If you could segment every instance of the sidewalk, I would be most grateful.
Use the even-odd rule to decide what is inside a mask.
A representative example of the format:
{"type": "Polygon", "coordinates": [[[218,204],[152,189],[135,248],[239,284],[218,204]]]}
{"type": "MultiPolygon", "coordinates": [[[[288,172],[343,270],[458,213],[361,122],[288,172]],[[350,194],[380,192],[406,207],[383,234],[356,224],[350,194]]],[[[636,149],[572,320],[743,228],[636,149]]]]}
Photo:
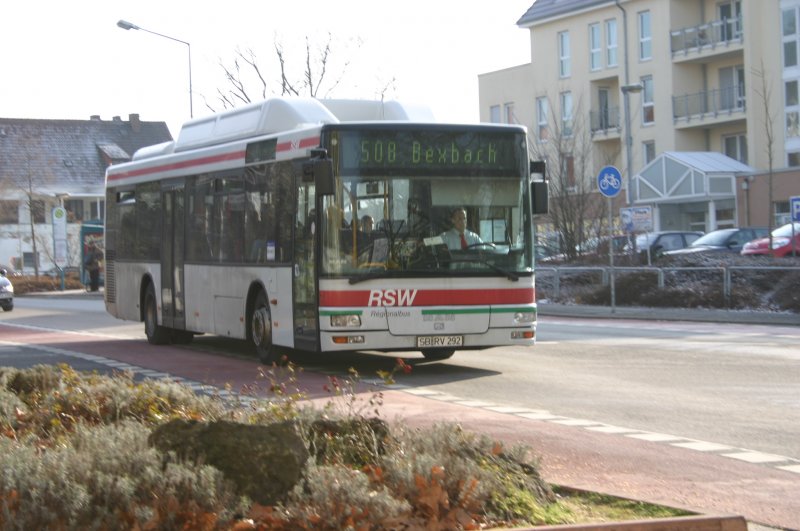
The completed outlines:
{"type": "Polygon", "coordinates": [[[539,316],[582,317],[591,318],[630,319],[676,321],[690,321],[774,325],[800,326],[800,314],[787,312],[775,312],[739,310],[674,308],[654,308],[618,306],[613,309],[607,306],[571,305],[552,303],[539,300],[537,310],[539,316]]]}

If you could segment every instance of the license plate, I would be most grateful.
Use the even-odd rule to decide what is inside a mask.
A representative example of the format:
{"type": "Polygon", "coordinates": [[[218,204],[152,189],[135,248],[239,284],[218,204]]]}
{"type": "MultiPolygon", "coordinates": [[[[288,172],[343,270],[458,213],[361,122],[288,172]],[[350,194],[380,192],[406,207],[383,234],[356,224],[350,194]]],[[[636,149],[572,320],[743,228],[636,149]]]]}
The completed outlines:
{"type": "Polygon", "coordinates": [[[431,348],[432,347],[458,347],[463,345],[463,336],[457,335],[448,335],[446,336],[417,336],[417,347],[431,348]]]}

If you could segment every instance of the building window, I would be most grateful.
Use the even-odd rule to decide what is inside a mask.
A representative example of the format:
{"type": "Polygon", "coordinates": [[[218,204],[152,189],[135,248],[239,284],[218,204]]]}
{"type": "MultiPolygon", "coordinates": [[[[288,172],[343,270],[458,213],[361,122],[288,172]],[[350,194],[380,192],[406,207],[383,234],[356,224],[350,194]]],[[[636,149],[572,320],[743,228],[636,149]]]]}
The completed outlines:
{"type": "Polygon", "coordinates": [[[589,25],[590,68],[593,71],[600,70],[602,66],[601,28],[599,23],[594,23],[589,25]]]}
{"type": "Polygon", "coordinates": [[[606,38],[606,67],[616,67],[618,64],[617,51],[618,53],[617,32],[617,23],[616,19],[610,19],[605,22],[606,38]]]}
{"type": "Polygon", "coordinates": [[[655,142],[653,141],[644,141],[643,144],[643,165],[647,166],[646,165],[653,161],[656,157],[655,142]]]}
{"type": "Polygon", "coordinates": [[[649,11],[644,11],[639,13],[638,17],[639,23],[639,60],[648,60],[652,58],[652,40],[651,19],[649,11]]]}
{"type": "Polygon", "coordinates": [[[573,106],[572,96],[571,92],[564,92],[560,94],[561,114],[561,133],[563,137],[567,137],[572,136],[573,106]]]}
{"type": "Polygon", "coordinates": [[[575,177],[575,167],[573,154],[565,153],[560,154],[560,162],[561,166],[560,171],[560,183],[564,191],[568,193],[577,193],[577,185],[575,177]]]}
{"type": "Polygon", "coordinates": [[[785,107],[786,137],[800,137],[800,104],[798,89],[798,80],[789,80],[784,82],[785,92],[785,107]]]}
{"type": "Polygon", "coordinates": [[[549,137],[548,124],[548,103],[546,97],[541,97],[536,99],[537,127],[538,132],[537,137],[540,142],[546,141],[549,137]]]}
{"type": "Polygon", "coordinates": [[[506,103],[504,106],[505,112],[505,123],[512,124],[518,123],[515,117],[514,102],[510,103],[506,103]]]}
{"type": "Polygon", "coordinates": [[[90,206],[91,220],[103,220],[105,217],[105,199],[95,200],[91,201],[90,206]]]}
{"type": "Polygon", "coordinates": [[[786,111],[786,136],[794,138],[800,137],[800,112],[796,110],[792,111],[786,111]]]}
{"type": "Polygon", "coordinates": [[[78,222],[84,220],[84,204],[83,200],[64,200],[64,207],[67,213],[68,222],[78,222]]]}
{"type": "Polygon", "coordinates": [[[737,65],[735,66],[719,68],[719,108],[724,110],[739,109],[744,109],[745,105],[745,92],[744,65],[737,65]]]}
{"type": "Polygon", "coordinates": [[[17,224],[19,220],[18,218],[19,214],[18,212],[19,204],[17,201],[5,200],[0,200],[0,224],[17,224]]]}
{"type": "Polygon", "coordinates": [[[558,33],[559,66],[559,74],[561,78],[569,77],[571,73],[570,54],[570,46],[569,31],[558,33]]]}
{"type": "Polygon", "coordinates": [[[642,124],[650,124],[654,122],[654,98],[653,91],[654,89],[652,76],[646,76],[641,78],[641,82],[643,86],[642,97],[642,124]]]}
{"type": "Polygon", "coordinates": [[[500,106],[498,105],[494,105],[490,107],[490,112],[489,121],[492,123],[499,123],[501,122],[500,117],[500,106]]]}
{"type": "Polygon", "coordinates": [[[724,154],[745,164],[748,164],[747,149],[747,140],[745,134],[738,134],[736,135],[726,136],[722,138],[724,154]]]}
{"type": "Polygon", "coordinates": [[[797,7],[782,10],[782,31],[783,53],[783,62],[784,68],[796,67],[798,64],[798,22],[797,7]]]}
{"type": "Polygon", "coordinates": [[[791,215],[789,201],[776,201],[773,203],[774,207],[774,226],[781,226],[787,224],[791,222],[791,215]]]}
{"type": "Polygon", "coordinates": [[[800,152],[793,152],[787,154],[787,167],[800,167],[800,152]]]}

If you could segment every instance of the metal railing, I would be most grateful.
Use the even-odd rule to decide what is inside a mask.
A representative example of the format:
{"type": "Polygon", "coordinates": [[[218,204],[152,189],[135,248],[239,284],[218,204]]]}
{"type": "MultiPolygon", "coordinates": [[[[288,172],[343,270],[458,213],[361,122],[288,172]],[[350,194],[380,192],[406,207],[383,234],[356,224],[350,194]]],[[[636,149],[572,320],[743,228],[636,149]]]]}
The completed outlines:
{"type": "Polygon", "coordinates": [[[600,132],[605,132],[611,130],[615,132],[619,132],[620,126],[620,110],[618,106],[610,107],[604,110],[594,111],[590,111],[590,130],[592,134],[600,132]]]}
{"type": "Polygon", "coordinates": [[[730,302],[733,291],[734,281],[734,272],[763,272],[793,271],[800,272],[800,266],[748,266],[726,265],[724,266],[675,267],[631,266],[618,267],[602,266],[594,266],[536,267],[537,287],[544,279],[542,273],[548,272],[552,275],[553,289],[552,298],[560,299],[562,279],[565,275],[585,273],[597,275],[598,283],[604,286],[609,285],[612,274],[616,280],[618,274],[622,273],[641,272],[654,273],[656,277],[656,284],[659,289],[665,288],[666,284],[665,280],[666,274],[671,273],[676,275],[703,272],[715,273],[719,275],[723,295],[726,305],[730,302]]]}
{"type": "Polygon", "coordinates": [[[673,116],[675,120],[682,119],[688,119],[692,117],[715,116],[722,114],[731,114],[735,112],[744,112],[746,107],[746,99],[743,89],[738,86],[727,87],[678,96],[673,96],[673,116]]]}
{"type": "Polygon", "coordinates": [[[703,24],[684,28],[670,32],[670,41],[672,54],[686,54],[691,50],[697,50],[707,48],[714,48],[720,45],[724,45],[743,40],[742,17],[738,17],[716,20],[703,24]]]}

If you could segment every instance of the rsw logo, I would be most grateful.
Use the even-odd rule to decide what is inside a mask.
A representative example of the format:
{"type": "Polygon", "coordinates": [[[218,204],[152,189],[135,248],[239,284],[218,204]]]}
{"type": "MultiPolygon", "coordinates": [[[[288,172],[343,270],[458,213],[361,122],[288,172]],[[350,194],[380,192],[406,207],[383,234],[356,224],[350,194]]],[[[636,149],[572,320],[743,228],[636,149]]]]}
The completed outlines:
{"type": "Polygon", "coordinates": [[[418,290],[388,289],[386,290],[371,290],[369,295],[368,306],[412,306],[418,290]]]}

